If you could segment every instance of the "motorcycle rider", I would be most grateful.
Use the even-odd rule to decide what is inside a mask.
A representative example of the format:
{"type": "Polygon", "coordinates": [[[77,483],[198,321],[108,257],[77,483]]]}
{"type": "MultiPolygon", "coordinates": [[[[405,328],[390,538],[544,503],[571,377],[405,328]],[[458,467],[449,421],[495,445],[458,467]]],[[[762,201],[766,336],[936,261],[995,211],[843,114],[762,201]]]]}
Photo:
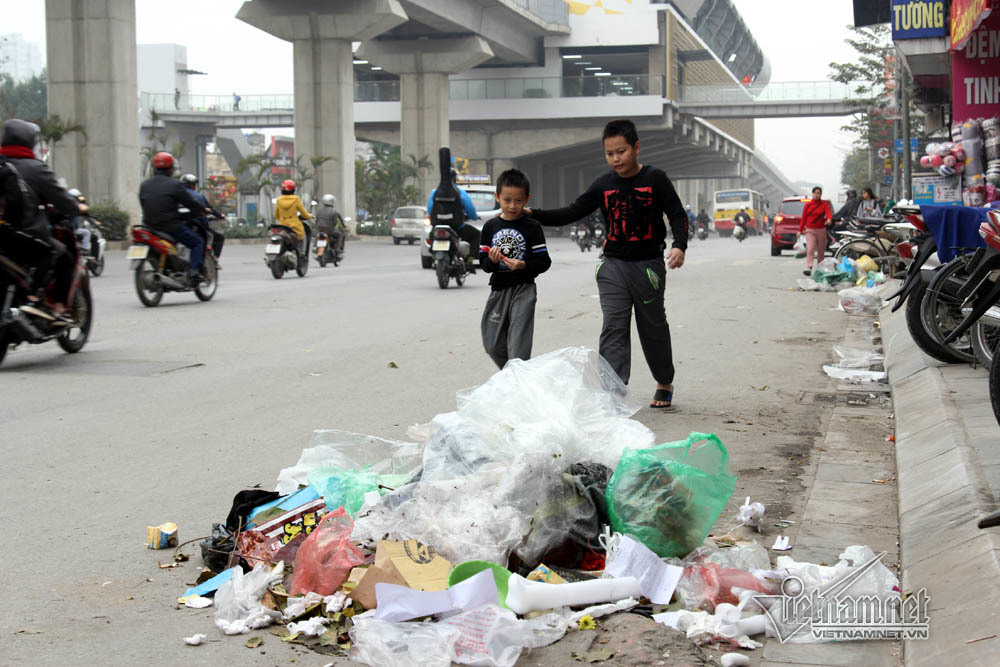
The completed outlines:
{"type": "Polygon", "coordinates": [[[746,211],[745,207],[741,207],[740,211],[734,217],[734,224],[738,225],[742,227],[745,235],[748,231],[748,227],[750,220],[750,218],[746,211]]]}
{"type": "Polygon", "coordinates": [[[690,204],[685,206],[685,211],[688,217],[688,221],[689,231],[697,229],[696,220],[697,222],[697,216],[694,212],[690,204]]]}
{"type": "Polygon", "coordinates": [[[299,238],[300,243],[296,251],[300,255],[308,250],[303,245],[306,239],[306,232],[302,220],[310,220],[313,216],[307,211],[299,197],[295,195],[296,185],[294,181],[289,178],[281,182],[281,196],[277,198],[273,215],[277,224],[291,228],[299,238]]]}
{"type": "Polygon", "coordinates": [[[346,228],[343,218],[339,212],[335,207],[336,200],[334,195],[330,194],[324,194],[321,199],[321,205],[319,209],[316,213],[317,227],[318,231],[326,232],[333,241],[336,251],[339,255],[343,253],[346,228]]]}
{"type": "Polygon", "coordinates": [[[707,229],[709,224],[709,218],[706,213],[705,209],[700,209],[699,213],[696,217],[696,221],[699,227],[699,228],[703,227],[707,229]]]}
{"type": "Polygon", "coordinates": [[[204,261],[205,242],[201,235],[186,226],[178,210],[179,205],[188,208],[194,216],[207,214],[204,208],[182,183],[171,176],[176,162],[172,155],[166,152],[159,152],[153,156],[152,163],[154,175],[140,184],[139,196],[144,225],[157,232],[163,232],[190,249],[189,280],[191,287],[197,286],[201,280],[201,271],[204,261]]]}
{"type": "MultiPolygon", "coordinates": [[[[90,229],[83,225],[83,215],[74,217],[73,222],[74,231],[80,242],[81,255],[89,256],[91,252],[91,240],[92,234],[90,229]]],[[[77,200],[79,204],[86,204],[86,199],[82,192],[76,188],[70,188],[67,193],[77,200]]],[[[96,220],[92,221],[97,224],[96,220]]]]}
{"type": "Polygon", "coordinates": [[[856,216],[861,203],[856,190],[850,189],[847,193],[847,199],[843,206],[836,212],[832,218],[833,222],[838,222],[846,219],[850,219],[856,216]]]}
{"type": "MultiPolygon", "coordinates": [[[[26,212],[21,231],[41,242],[45,246],[17,247],[14,254],[35,268],[32,283],[32,294],[26,296],[28,303],[20,309],[31,315],[52,321],[68,321],[61,316],[66,311],[73,275],[73,261],[63,244],[53,238],[48,216],[40,207],[32,217],[26,212]],[[47,304],[42,300],[50,269],[53,273],[54,284],[47,304]]],[[[41,204],[51,205],[57,214],[72,218],[87,210],[61,186],[48,165],[37,158],[34,149],[38,142],[39,128],[36,124],[17,119],[10,119],[4,123],[0,152],[15,167],[21,178],[33,191],[41,204]]],[[[21,245],[13,236],[9,242],[21,245]]]]}
{"type": "MultiPolygon", "coordinates": [[[[189,173],[183,175],[180,180],[188,189],[192,197],[194,197],[204,209],[210,212],[215,217],[220,220],[225,219],[223,214],[210,205],[205,195],[197,190],[198,180],[194,174],[189,173]]],[[[212,245],[213,253],[216,259],[220,257],[225,238],[224,234],[215,230],[210,224],[208,219],[205,215],[198,216],[192,215],[193,220],[209,234],[212,236],[212,245]]]]}
{"type": "MultiPolygon", "coordinates": [[[[479,248],[480,242],[480,231],[463,220],[455,229],[460,239],[469,243],[470,251],[467,261],[469,272],[475,273],[473,258],[476,254],[475,249],[479,248]]],[[[453,186],[458,192],[466,220],[479,220],[478,214],[472,201],[468,194],[456,184],[458,175],[456,170],[452,167],[450,174],[453,186]]],[[[426,210],[430,213],[433,209],[434,199],[437,188],[433,188],[428,198],[426,210]]]]}

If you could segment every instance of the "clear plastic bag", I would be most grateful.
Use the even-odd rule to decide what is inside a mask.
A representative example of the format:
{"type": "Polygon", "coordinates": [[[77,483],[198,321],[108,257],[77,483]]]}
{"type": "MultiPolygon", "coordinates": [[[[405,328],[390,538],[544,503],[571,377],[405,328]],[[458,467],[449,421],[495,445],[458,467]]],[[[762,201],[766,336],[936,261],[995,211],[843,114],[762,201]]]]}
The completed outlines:
{"type": "Polygon", "coordinates": [[[285,496],[308,484],[309,471],[329,467],[334,467],[346,470],[363,470],[367,465],[372,473],[412,476],[418,472],[422,457],[422,446],[418,444],[391,440],[339,430],[315,430],[309,448],[303,450],[296,465],[279,471],[276,491],[285,496]]]}
{"type": "Polygon", "coordinates": [[[687,440],[642,450],[627,450],[623,455],[607,488],[607,503],[611,526],[616,531],[633,536],[661,557],[685,556],[701,544],[733,493],[736,479],[730,472],[728,452],[715,434],[691,433],[687,440]]]}
{"type": "Polygon", "coordinates": [[[311,591],[323,596],[330,595],[340,588],[353,568],[364,563],[364,554],[350,541],[353,523],[342,507],[326,514],[316,527],[303,542],[296,554],[290,591],[292,595],[303,595],[311,591]]]}
{"type": "Polygon", "coordinates": [[[868,314],[872,315],[877,314],[882,305],[881,297],[872,290],[864,288],[852,287],[838,292],[840,307],[848,314],[868,314]]]}
{"type": "Polygon", "coordinates": [[[361,470],[348,470],[338,467],[326,467],[310,470],[307,475],[309,483],[323,498],[328,509],[332,510],[343,506],[349,515],[355,516],[365,503],[365,495],[372,491],[379,491],[381,486],[393,489],[411,482],[412,473],[400,474],[380,474],[373,471],[371,465],[365,465],[361,470]]]}
{"type": "Polygon", "coordinates": [[[284,571],[283,563],[279,563],[272,569],[268,564],[260,563],[251,572],[244,574],[240,567],[232,568],[232,578],[222,583],[215,595],[215,624],[227,635],[246,633],[250,630],[265,627],[282,616],[279,612],[265,608],[260,602],[269,585],[282,579],[284,571]]]}
{"type": "Polygon", "coordinates": [[[460,632],[457,628],[429,622],[417,622],[395,623],[378,620],[367,614],[355,617],[353,626],[349,631],[352,644],[349,654],[351,660],[374,667],[451,667],[453,647],[458,640],[460,632]]]}

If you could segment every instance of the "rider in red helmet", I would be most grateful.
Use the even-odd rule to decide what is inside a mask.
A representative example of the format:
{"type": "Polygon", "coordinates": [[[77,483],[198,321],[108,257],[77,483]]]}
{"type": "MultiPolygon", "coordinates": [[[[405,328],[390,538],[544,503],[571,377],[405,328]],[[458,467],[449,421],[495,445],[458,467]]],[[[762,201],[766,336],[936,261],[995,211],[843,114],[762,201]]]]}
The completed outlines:
{"type": "Polygon", "coordinates": [[[209,212],[191,195],[189,190],[179,181],[172,177],[175,161],[172,155],[166,152],[159,152],[152,158],[153,176],[141,183],[139,195],[143,216],[143,224],[155,231],[166,233],[176,241],[190,248],[189,280],[192,286],[196,286],[201,280],[201,269],[204,261],[205,243],[203,238],[184,223],[178,210],[179,206],[187,207],[195,216],[205,215],[209,212]]]}
{"type": "Polygon", "coordinates": [[[300,198],[295,193],[296,185],[292,179],[286,179],[280,184],[282,195],[276,199],[274,211],[274,218],[277,223],[293,229],[301,241],[306,240],[306,232],[302,220],[309,220],[313,217],[304,206],[300,198]]]}

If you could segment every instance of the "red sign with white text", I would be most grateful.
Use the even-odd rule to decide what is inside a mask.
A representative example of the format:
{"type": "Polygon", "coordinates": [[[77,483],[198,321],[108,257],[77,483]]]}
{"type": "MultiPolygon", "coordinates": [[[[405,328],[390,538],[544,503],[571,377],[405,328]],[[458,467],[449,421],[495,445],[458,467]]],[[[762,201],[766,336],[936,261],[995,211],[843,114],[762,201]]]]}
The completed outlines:
{"type": "Polygon", "coordinates": [[[952,51],[964,48],[965,41],[978,26],[980,21],[983,17],[984,12],[987,12],[990,5],[990,0],[952,0],[950,10],[952,51]]]}
{"type": "Polygon", "coordinates": [[[987,118],[1000,114],[1000,11],[995,11],[981,23],[978,29],[970,34],[965,48],[952,54],[953,106],[953,118],[955,122],[963,122],[969,119],[982,117],[987,118]]]}

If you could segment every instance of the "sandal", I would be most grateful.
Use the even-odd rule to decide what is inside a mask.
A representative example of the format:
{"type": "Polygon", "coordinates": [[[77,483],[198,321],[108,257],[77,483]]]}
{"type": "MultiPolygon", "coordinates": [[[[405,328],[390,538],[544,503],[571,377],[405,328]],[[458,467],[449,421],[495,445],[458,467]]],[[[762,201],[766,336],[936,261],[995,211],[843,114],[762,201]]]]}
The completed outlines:
{"type": "Polygon", "coordinates": [[[650,405],[651,408],[668,408],[672,407],[672,398],[673,390],[672,389],[656,389],[650,405]]]}

